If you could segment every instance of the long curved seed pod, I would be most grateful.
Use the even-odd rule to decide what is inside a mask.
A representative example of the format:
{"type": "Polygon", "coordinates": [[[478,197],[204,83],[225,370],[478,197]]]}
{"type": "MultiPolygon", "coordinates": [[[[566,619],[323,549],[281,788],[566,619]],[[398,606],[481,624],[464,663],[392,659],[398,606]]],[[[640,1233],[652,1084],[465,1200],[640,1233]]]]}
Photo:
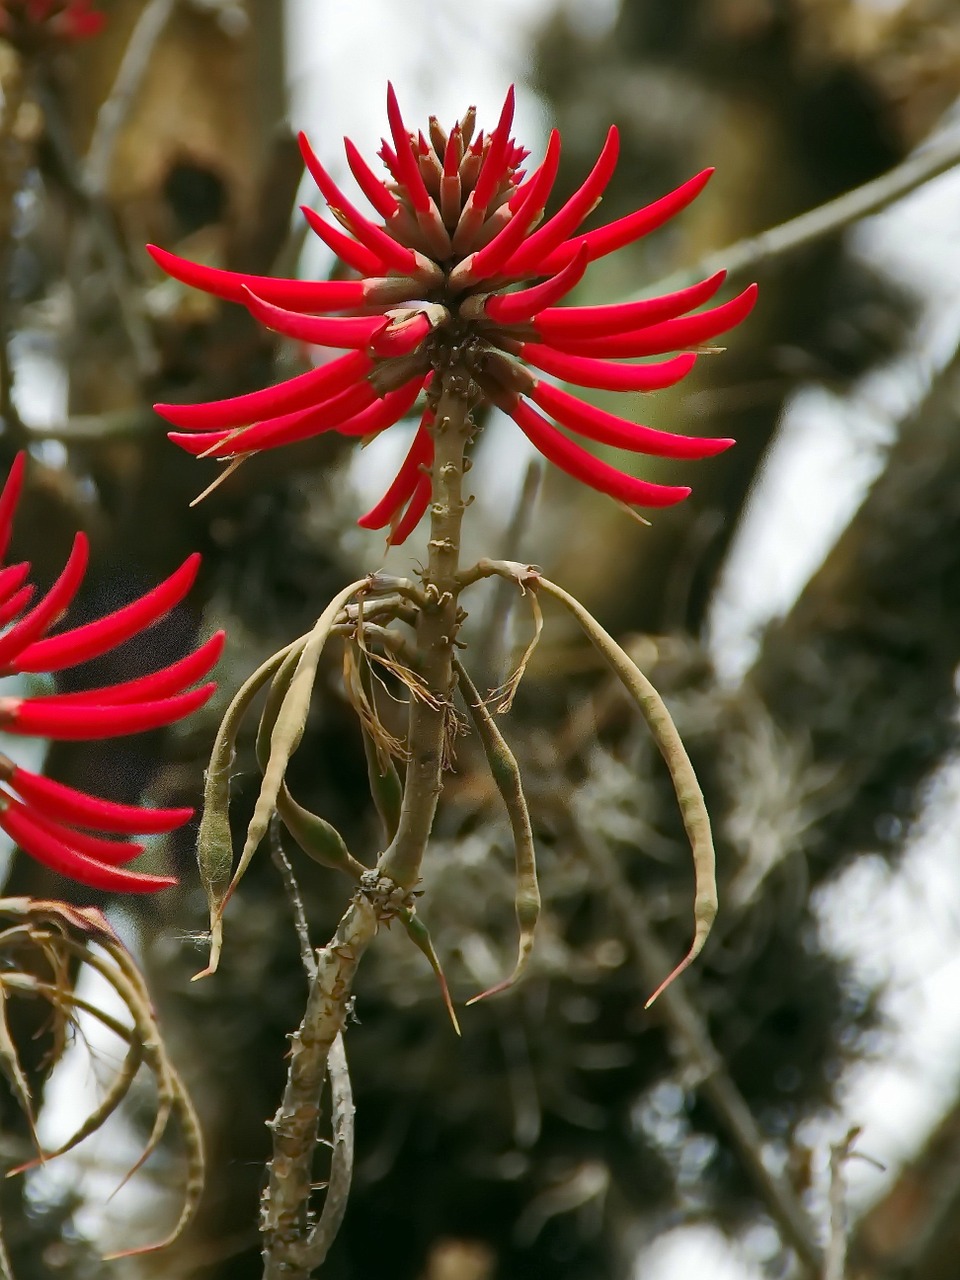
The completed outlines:
{"type": "Polygon", "coordinates": [[[686,969],[700,953],[707,939],[718,910],[714,848],[709,817],[695,772],[678,731],[659,693],[627,654],[578,600],[551,581],[536,574],[523,584],[553,596],[575,617],[587,636],[610,665],[640,710],[668,767],[693,855],[695,878],[695,935],[688,953],[646,1001],[645,1009],[686,969]]]}
{"type": "Polygon", "coordinates": [[[276,672],[291,652],[300,652],[307,638],[301,637],[264,662],[244,683],[231,702],[219,726],[205,776],[203,811],[197,841],[197,859],[201,879],[207,898],[210,915],[210,953],[207,967],[194,976],[193,981],[212,974],[217,970],[222,944],[222,911],[232,874],[233,848],[229,817],[229,777],[235,753],[235,744],[241,723],[257,693],[276,672]]]}
{"type": "MultiPolygon", "coordinates": [[[[286,828],[300,849],[313,860],[330,869],[343,871],[356,883],[367,869],[349,851],[343,837],[331,823],[300,805],[291,795],[284,782],[277,797],[277,811],[286,828]]],[[[265,772],[269,761],[271,737],[299,660],[299,653],[295,651],[288,655],[272,682],[261,717],[256,740],[256,753],[260,769],[265,772]]]]}
{"type": "Polygon", "coordinates": [[[362,578],[349,585],[333,598],[321,615],[304,645],[271,735],[269,756],[264,772],[261,788],[238,865],[225,895],[221,910],[243,875],[265,834],[274,811],[286,768],[303,735],[320,657],[340,611],[349,600],[367,585],[368,579],[362,578]]]}
{"type": "Polygon", "coordinates": [[[465,705],[478,733],[491,774],[504,802],[514,838],[517,882],[515,905],[519,929],[518,958],[513,972],[504,980],[467,1001],[468,1006],[512,987],[524,973],[532,954],[541,905],[541,899],[538,885],[534,839],[518,763],[460,660],[454,657],[454,665],[465,705]]]}
{"type": "Polygon", "coordinates": [[[695,875],[694,938],[688,953],[647,1000],[645,1009],[685,970],[702,951],[717,913],[716,862],[709,816],[695,772],[678,731],[659,693],[627,654],[577,599],[531,567],[515,562],[484,559],[476,565],[476,578],[494,575],[502,577],[523,588],[544,591],[564,605],[614,671],[642,714],[670,773],[685,829],[691,845],[695,875]]]}

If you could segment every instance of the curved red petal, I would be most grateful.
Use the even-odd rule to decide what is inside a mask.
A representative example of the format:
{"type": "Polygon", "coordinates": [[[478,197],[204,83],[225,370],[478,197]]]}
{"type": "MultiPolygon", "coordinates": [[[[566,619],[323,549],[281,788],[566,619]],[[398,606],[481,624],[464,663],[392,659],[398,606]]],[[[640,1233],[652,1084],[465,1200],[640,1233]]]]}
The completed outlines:
{"type": "Polygon", "coordinates": [[[332,211],[340,214],[357,240],[385,263],[402,272],[411,272],[417,269],[416,257],[411,249],[401,245],[388,234],[367,219],[347,200],[314,153],[305,135],[301,133],[298,138],[301,152],[309,170],[332,211]]]}
{"type": "Polygon", "coordinates": [[[36,824],[23,806],[10,802],[0,813],[0,827],[10,835],[24,851],[47,868],[90,887],[111,892],[154,892],[177,884],[175,878],[133,872],[106,865],[66,846],[36,824]]]}
{"type": "Polygon", "coordinates": [[[415,492],[421,475],[421,467],[430,466],[433,456],[433,442],[427,425],[432,419],[432,411],[426,410],[408,452],[395,478],[380,501],[368,512],[360,517],[357,522],[360,527],[373,530],[385,527],[415,492]]]}
{"type": "Polygon", "coordinates": [[[673,386],[684,378],[694,366],[697,356],[691,353],[677,356],[670,360],[644,365],[621,365],[598,359],[562,353],[549,346],[526,343],[520,346],[520,355],[535,367],[558,378],[583,386],[597,389],[627,391],[654,391],[673,386]]]}
{"type": "MultiPolygon", "coordinates": [[[[708,279],[672,293],[628,303],[581,307],[547,307],[535,315],[534,323],[546,342],[552,342],[555,337],[580,338],[591,338],[619,332],[657,323],[679,316],[711,299],[719,289],[726,276],[726,271],[720,271],[708,279]]],[[[587,253],[586,247],[582,247],[581,253],[587,253]]]]}
{"type": "Polygon", "coordinates": [[[185,284],[203,290],[225,300],[246,305],[248,289],[270,304],[309,312],[349,310],[364,306],[366,282],[362,280],[307,281],[248,274],[215,268],[192,262],[153,245],[147,245],[147,250],[163,271],[185,284]]]}
{"type": "Polygon", "coordinates": [[[58,620],[74,598],[82,582],[89,558],[89,545],[85,534],[78,532],[75,536],[73,545],[66,564],[60,575],[45,596],[7,632],[0,639],[0,671],[26,670],[17,664],[17,655],[24,650],[58,620]]]}
{"type": "Polygon", "coordinates": [[[482,279],[499,275],[515,276],[512,256],[542,212],[556,178],[559,163],[561,143],[559,131],[552,130],[544,162],[524,201],[504,227],[486,246],[461,261],[451,274],[450,280],[454,288],[461,284],[465,287],[482,279]]]}
{"type": "Polygon", "coordinates": [[[110,650],[156,622],[184,598],[194,583],[202,557],[195,552],[167,579],[141,598],[99,619],[52,637],[37,641],[22,651],[17,657],[17,670],[24,672],[52,672],[87,661],[110,650]]]}
{"type": "Polygon", "coordinates": [[[420,477],[405,510],[396,523],[387,539],[388,545],[400,546],[416,528],[429,506],[432,495],[432,479],[429,473],[421,473],[420,477]]]}
{"type": "Polygon", "coordinates": [[[216,689],[215,683],[211,682],[197,689],[168,698],[133,704],[47,706],[44,697],[24,699],[8,711],[9,719],[3,718],[2,727],[7,732],[32,735],[66,741],[82,741],[124,736],[164,726],[189,715],[207,701],[216,689]]]}
{"type": "Polygon", "coordinates": [[[659,457],[686,459],[701,459],[719,454],[736,443],[733,439],[704,438],[682,436],[631,422],[582,401],[559,388],[538,380],[529,396],[564,427],[599,443],[659,457]]]}
{"type": "Polygon", "coordinates": [[[65,822],[122,834],[140,835],[164,833],[181,826],[193,816],[194,810],[190,807],[157,809],[124,804],[86,794],[55,780],[25,770],[17,766],[12,772],[7,784],[29,805],[39,807],[48,816],[65,822]]]}
{"type": "Polygon", "coordinates": [[[547,268],[544,261],[580,224],[597,204],[614,171],[619,153],[619,132],[614,124],[609,130],[606,140],[593,169],[578,189],[555,215],[529,237],[508,264],[511,274],[523,275],[533,272],[540,274],[552,274],[566,263],[547,268]]]}
{"type": "Polygon", "coordinates": [[[611,358],[623,358],[655,355],[695,346],[716,337],[742,322],[754,307],[757,295],[757,285],[751,285],[738,296],[725,304],[691,316],[683,316],[628,332],[583,339],[552,336],[548,342],[557,349],[577,355],[611,358]]]}
{"type": "MultiPolygon", "coordinates": [[[[75,830],[54,820],[45,812],[29,809],[30,820],[40,829],[69,848],[108,866],[119,865],[129,861],[144,852],[145,845],[135,842],[114,840],[75,830]]],[[[22,808],[27,812],[27,805],[22,808]]]]}
{"type": "Polygon", "coordinates": [[[31,568],[31,564],[27,562],[21,562],[0,570],[0,603],[4,603],[12,598],[21,588],[31,568]]]}
{"type": "Polygon", "coordinates": [[[245,426],[260,419],[310,407],[322,398],[329,398],[364,376],[372,367],[373,361],[363,352],[352,352],[286,381],[248,394],[194,405],[157,404],[153,407],[163,417],[177,427],[202,430],[245,426]]]}
{"type": "Polygon", "coordinates": [[[364,379],[339,394],[307,409],[259,422],[249,427],[230,432],[203,452],[204,456],[222,458],[242,453],[294,443],[337,428],[347,419],[376,400],[377,393],[368,380],[364,379]]]}
{"type": "Polygon", "coordinates": [[[673,191],[647,206],[611,223],[562,244],[537,263],[534,268],[539,274],[551,274],[561,269],[572,257],[580,243],[587,242],[591,262],[629,244],[657,229],[685,208],[700,194],[715,170],[711,168],[702,171],[673,191]]]}
{"type": "Polygon", "coordinates": [[[348,138],[344,138],[344,145],[348,164],[361,190],[375,210],[387,221],[394,216],[400,207],[399,203],[383,182],[368,165],[353,142],[348,138]]]}
{"type": "MultiPolygon", "coordinates": [[[[518,324],[526,322],[552,305],[577,285],[584,275],[589,259],[586,246],[582,246],[581,250],[561,272],[536,285],[513,293],[493,295],[487,298],[484,307],[484,314],[499,324],[518,324]]],[[[559,313],[564,314],[570,310],[586,310],[586,308],[561,308],[559,313]]]]}
{"type": "Polygon", "coordinates": [[[122,704],[155,700],[176,694],[208,674],[216,664],[222,654],[226,633],[220,630],[196,650],[183,658],[153,673],[117,684],[66,694],[48,695],[44,704],[49,708],[57,706],[122,704]]]}
{"type": "Polygon", "coordinates": [[[300,209],[309,226],[318,237],[343,263],[357,271],[364,277],[374,277],[382,275],[387,271],[387,265],[379,254],[374,253],[348,235],[342,229],[327,222],[314,210],[307,205],[301,205],[300,209]]]}
{"type": "Polygon", "coordinates": [[[13,593],[0,608],[0,627],[4,626],[19,614],[29,603],[37,591],[34,585],[28,584],[13,593]]]}
{"type": "Polygon", "coordinates": [[[308,344],[353,349],[363,349],[377,333],[389,323],[387,318],[379,315],[347,318],[306,315],[279,307],[247,290],[245,303],[252,315],[270,329],[308,344]]]}
{"type": "Polygon", "coordinates": [[[692,490],[685,486],[666,486],[643,481],[619,471],[591,455],[569,440],[531,407],[518,400],[510,410],[510,414],[534,445],[549,461],[568,474],[593,488],[628,504],[649,507],[662,507],[676,504],[688,496],[692,490]]]}
{"type": "Polygon", "coordinates": [[[0,560],[6,553],[12,531],[13,517],[22,488],[26,462],[26,453],[20,450],[15,457],[0,494],[0,560]]]}
{"type": "Polygon", "coordinates": [[[374,434],[397,422],[411,409],[425,381],[425,375],[418,376],[394,391],[389,393],[365,410],[341,423],[335,428],[339,434],[352,437],[362,437],[374,434]]]}
{"type": "Polygon", "coordinates": [[[396,94],[392,84],[388,82],[387,91],[387,114],[395,149],[396,177],[404,188],[416,212],[425,213],[429,206],[430,198],[413,153],[409,132],[402,119],[396,94]]]}
{"type": "Polygon", "coordinates": [[[494,196],[505,174],[507,166],[509,137],[512,126],[515,108],[515,87],[511,85],[508,90],[498,123],[490,137],[490,143],[479,174],[473,194],[475,204],[484,208],[488,205],[494,196]]]}

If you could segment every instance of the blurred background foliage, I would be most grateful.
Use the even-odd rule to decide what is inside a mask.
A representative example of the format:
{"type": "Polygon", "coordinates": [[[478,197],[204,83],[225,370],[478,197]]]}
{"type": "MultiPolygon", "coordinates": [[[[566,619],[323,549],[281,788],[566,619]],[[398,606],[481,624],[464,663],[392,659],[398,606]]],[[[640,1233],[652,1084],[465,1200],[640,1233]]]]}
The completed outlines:
{"type": "MultiPolygon", "coordinates": [[[[843,1083],[854,1063],[890,1052],[881,986],[824,940],[816,905],[844,871],[866,859],[899,863],[937,771],[956,749],[955,673],[960,655],[960,377],[957,360],[924,353],[920,296],[857,251],[847,228],[760,270],[761,306],[692,380],[642,406],[646,419],[682,432],[736,436],[738,448],[696,469],[693,498],[641,529],[592,493],[551,472],[518,547],[502,544],[511,502],[477,511],[496,544],[482,550],[538,561],[626,642],[670,703],[702,779],[717,831],[723,913],[696,969],[650,1013],[642,1004],[689,940],[692,875],[672,792],[656,752],[591,651],[553,616],[505,728],[522,763],[537,831],[546,908],[532,973],[515,994],[464,1011],[462,1041],[453,1037],[422,957],[392,933],[364,961],[348,1046],[358,1110],[356,1178],[344,1229],[323,1274],[337,1280],[388,1274],[394,1280],[626,1280],[650,1245],[683,1223],[711,1224],[741,1241],[748,1274],[817,1275],[828,1219],[807,1123],[842,1115],[843,1083]],[[817,386],[843,401],[866,375],[909,351],[924,372],[924,391],[888,442],[874,483],[791,608],[767,628],[743,678],[719,680],[706,639],[712,607],[742,515],[795,392],[817,386]]],[[[289,227],[301,168],[285,116],[283,6],[271,0],[181,0],[145,45],[142,0],[103,0],[110,22],[98,39],[29,56],[1,47],[5,104],[21,96],[17,127],[4,129],[2,463],[25,444],[36,457],[14,548],[52,580],[76,526],[92,533],[96,561],[84,609],[114,608],[199,548],[205,569],[192,603],[89,679],[118,681],[168,660],[220,624],[231,636],[220,674],[224,700],[261,659],[309,626],[333,590],[379,560],[380,546],[350,531],[357,507],[339,442],[325,439],[255,459],[193,509],[210,470],[169,446],[151,402],[237,395],[304,361],[240,312],[161,279],[141,248],[148,239],[199,259],[247,271],[290,270],[300,242],[289,227]],[[114,119],[102,111],[126,55],[133,85],[114,119]],[[64,377],[68,394],[54,411],[41,407],[64,377]]],[[[621,160],[603,215],[619,216],[711,163],[719,170],[707,193],[675,226],[589,274],[580,300],[616,299],[886,172],[927,139],[960,92],[960,14],[948,0],[625,0],[595,29],[574,6],[544,7],[526,80],[564,136],[561,188],[571,190],[592,163],[610,121],[621,126],[621,160]]],[[[185,886],[129,916],[173,1055],[193,1090],[207,1130],[210,1182],[198,1222],[173,1254],[112,1264],[123,1279],[252,1280],[260,1275],[255,1216],[288,1035],[301,1016],[305,988],[287,901],[270,858],[260,857],[228,913],[225,958],[216,978],[190,985],[205,919],[187,832],[164,852],[185,886]]],[[[515,946],[509,832],[473,740],[460,740],[420,905],[459,1002],[508,972],[515,946]]],[[[876,1206],[850,1228],[850,1276],[951,1280],[960,1256],[960,1099],[944,1098],[938,1128],[916,1139],[876,1206]]],[[[105,795],[196,803],[217,708],[175,732],[48,754],[49,773],[105,795]]],[[[332,660],[290,775],[291,790],[372,859],[379,838],[366,791],[362,746],[332,660]]],[[[22,1180],[3,1185],[2,1211],[19,1280],[101,1274],[80,1213],[89,1167],[67,1196],[22,1180]]],[[[141,1195],[107,1231],[115,1245],[172,1214],[180,1168],[175,1148],[141,1174],[141,1195]]],[[[511,644],[493,599],[478,592],[468,633],[477,683],[501,680],[511,644]]],[[[327,939],[348,889],[316,866],[296,863],[316,945],[327,939]]],[[[70,889],[18,856],[6,892],[70,896],[70,889]]],[[[233,783],[238,831],[245,826],[257,788],[249,740],[233,783]]],[[[17,1153],[27,1138],[12,1102],[3,1100],[4,1148],[17,1153]]],[[[478,449],[507,469],[511,435],[484,434],[478,449]]],[[[353,91],[380,103],[384,86],[357,68],[353,91]]],[[[361,3],[343,22],[376,23],[361,3]]],[[[445,73],[472,92],[463,65],[445,73]]]]}

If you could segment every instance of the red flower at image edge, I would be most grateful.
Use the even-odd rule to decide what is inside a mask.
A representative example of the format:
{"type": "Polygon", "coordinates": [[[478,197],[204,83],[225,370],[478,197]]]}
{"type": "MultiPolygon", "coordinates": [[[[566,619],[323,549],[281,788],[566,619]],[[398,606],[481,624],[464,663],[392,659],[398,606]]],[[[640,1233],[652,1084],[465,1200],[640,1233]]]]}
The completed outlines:
{"type": "MultiPolygon", "coordinates": [[[[125,836],[165,833],[188,821],[192,808],[150,809],[98,798],[26,770],[0,754],[0,827],[27,853],[52,870],[94,888],[113,892],[152,892],[177,883],[173,878],[126,870],[123,865],[145,850],[142,844],[105,838],[93,831],[125,836]]],[[[103,655],[155,623],[184,598],[195,580],[200,558],[193,554],[173,575],[141,598],[93,622],[48,635],[75,597],[85,573],[89,553],[86,535],[78,533],[63,571],[47,593],[34,604],[35,587],[26,583],[31,566],[26,562],[0,568],[0,675],[53,673],[103,655]]],[[[211,683],[183,692],[210,672],[223,649],[224,633],[220,631],[191,654],[150,675],[82,692],[25,697],[0,695],[0,732],[61,740],[92,740],[121,736],[168,725],[204,705],[216,687],[211,683]]],[[[25,466],[24,454],[18,455],[0,495],[0,565],[5,557],[25,466]]]]}
{"type": "Polygon", "coordinates": [[[16,44],[27,44],[46,39],[76,41],[93,37],[101,31],[106,21],[106,15],[91,8],[91,0],[0,0],[0,36],[16,44]]]}
{"type": "MultiPolygon", "coordinates": [[[[166,404],[155,406],[176,428],[169,438],[194,455],[229,460],[330,431],[367,439],[406,416],[436,374],[456,360],[492,402],[509,414],[542,455],[567,473],[625,503],[661,508],[686,498],[689,488],[649,483],[615,469],[578,446],[566,433],[651,456],[696,459],[718,454],[734,441],[685,437],[642,426],[588,404],[558,387],[551,379],[604,390],[651,391],[675,385],[693,368],[698,347],[743,321],[756,302],[755,284],[724,304],[694,312],[719,291],[725,272],[665,296],[606,306],[558,307],[559,301],[581,281],[588,264],[659,228],[698,196],[713,171],[705,170],[662,198],[630,215],[586,233],[577,230],[599,201],[618,160],[618,130],[612,126],[599,158],[582,185],[552,217],[540,224],[557,175],[561,142],[554,129],[541,164],[529,175],[522,167],[528,154],[512,140],[513,88],[493,132],[476,134],[473,107],[447,134],[432,117],[428,136],[407,131],[391,85],[386,99],[391,136],[379,153],[387,172],[386,182],[374,173],[349,139],[345,139],[347,164],[379,221],[362,214],[342,193],[301,135],[304,160],[339,227],[305,206],[302,213],[318,237],[360,278],[317,282],[249,275],[197,265],[151,245],[150,252],[163,269],[185,283],[242,305],[269,328],[306,344],[344,349],[349,353],[279,385],[230,399],[192,406],[166,404]],[[620,361],[679,351],[684,354],[643,364],[620,361]]],[[[368,528],[391,527],[390,542],[403,542],[431,503],[432,405],[428,394],[419,429],[399,473],[382,500],[358,522],[368,528]]]]}

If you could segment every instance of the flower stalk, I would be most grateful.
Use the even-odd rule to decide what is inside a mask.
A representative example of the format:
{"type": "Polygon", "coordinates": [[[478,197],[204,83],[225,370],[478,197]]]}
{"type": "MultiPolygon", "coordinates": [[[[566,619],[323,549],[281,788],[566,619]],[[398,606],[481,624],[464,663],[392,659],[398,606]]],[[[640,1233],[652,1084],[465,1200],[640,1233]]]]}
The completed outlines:
{"type": "Polygon", "coordinates": [[[458,570],[462,519],[466,504],[463,497],[466,450],[474,429],[470,415],[472,382],[457,362],[457,351],[454,347],[449,368],[443,375],[433,426],[434,458],[432,473],[433,500],[427,567],[422,578],[427,603],[419,611],[415,637],[420,673],[433,700],[411,698],[407,747],[410,754],[397,833],[379,860],[379,874],[405,889],[412,889],[417,882],[440,795],[447,736],[451,729],[454,649],[460,622],[458,570]]]}

